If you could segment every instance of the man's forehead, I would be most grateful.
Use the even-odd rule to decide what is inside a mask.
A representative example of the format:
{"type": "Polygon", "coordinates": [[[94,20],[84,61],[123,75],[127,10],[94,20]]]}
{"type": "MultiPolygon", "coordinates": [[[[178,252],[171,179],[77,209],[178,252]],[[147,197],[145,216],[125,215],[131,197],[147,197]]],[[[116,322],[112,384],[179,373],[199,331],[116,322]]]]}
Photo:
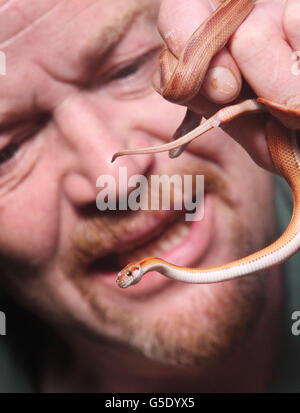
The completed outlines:
{"type": "MultiPolygon", "coordinates": [[[[6,99],[9,93],[13,99],[14,90],[20,90],[18,78],[22,80],[25,74],[31,73],[29,84],[36,82],[41,76],[41,69],[58,80],[76,83],[78,77],[85,74],[89,68],[89,61],[94,59],[98,63],[104,53],[117,43],[122,36],[135,20],[141,16],[156,16],[159,0],[42,0],[31,0],[11,0],[0,3],[0,49],[7,53],[7,76],[0,81],[5,81],[6,99]],[[34,73],[38,71],[38,76],[34,73]]],[[[23,84],[20,89],[24,88],[24,94],[27,95],[29,86],[23,84]]],[[[9,108],[4,112],[12,112],[9,108]]],[[[2,117],[0,112],[0,124],[2,117]]]]}
{"type": "Polygon", "coordinates": [[[94,36],[87,36],[81,39],[77,51],[79,59],[87,62],[94,59],[98,56],[102,56],[108,50],[116,44],[131,25],[134,22],[139,18],[153,17],[156,14],[157,8],[153,7],[156,1],[153,0],[124,0],[119,3],[119,8],[113,2],[109,1],[105,9],[103,9],[105,16],[102,21],[98,23],[98,28],[95,26],[94,36]]]}
{"type": "MultiPolygon", "coordinates": [[[[27,33],[40,31],[42,35],[51,34],[52,36],[66,31],[73,25],[79,22],[94,23],[88,26],[89,33],[96,29],[104,31],[103,41],[107,40],[111,37],[114,38],[125,29],[128,24],[139,14],[150,12],[157,0],[51,0],[30,0],[0,0],[0,47],[5,48],[8,44],[12,43],[20,37],[26,36],[27,33]],[[109,37],[107,28],[113,31],[109,37]]],[[[79,31],[83,28],[78,26],[79,31]]]]}

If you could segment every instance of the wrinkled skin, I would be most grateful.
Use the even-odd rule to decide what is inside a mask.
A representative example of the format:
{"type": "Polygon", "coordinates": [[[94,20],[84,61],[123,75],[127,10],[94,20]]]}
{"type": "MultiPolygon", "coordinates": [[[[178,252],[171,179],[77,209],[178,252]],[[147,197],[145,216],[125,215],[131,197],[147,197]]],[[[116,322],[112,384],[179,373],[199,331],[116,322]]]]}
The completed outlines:
{"type": "MultiPolygon", "coordinates": [[[[118,183],[120,166],[127,166],[128,176],[135,174],[205,174],[206,203],[205,216],[197,234],[197,243],[186,242],[176,253],[176,264],[201,266],[216,265],[242,256],[260,248],[273,239],[275,229],[272,179],[269,173],[257,166],[242,147],[262,166],[273,169],[264,139],[264,116],[236,121],[227,131],[215,130],[192,144],[180,158],[171,161],[166,154],[122,158],[113,164],[109,162],[114,152],[125,148],[152,145],[168,141],[182,119],[185,110],[162,99],[151,87],[151,79],[157,67],[157,56],[163,42],[155,29],[158,22],[161,35],[176,55],[193,30],[210,11],[207,1],[188,0],[180,2],[148,0],[81,0],[5,1],[0,2],[0,47],[7,55],[7,75],[0,77],[1,162],[0,167],[0,221],[1,285],[9,294],[52,326],[68,348],[72,367],[65,365],[61,347],[48,340],[53,351],[44,353],[38,380],[40,391],[262,391],[267,389],[276,355],[277,319],[280,309],[280,285],[278,268],[256,276],[214,285],[190,285],[172,282],[156,274],[125,291],[115,286],[115,274],[130,261],[131,252],[124,253],[124,246],[136,249],[141,244],[133,238],[144,229],[160,225],[160,213],[100,213],[95,206],[97,176],[110,173],[118,183]],[[113,260],[101,260],[113,252],[113,260]],[[99,257],[96,271],[90,269],[99,257]]],[[[239,29],[228,51],[221,51],[210,66],[228,66],[238,83],[222,89],[223,73],[207,78],[203,94],[191,105],[206,116],[217,108],[213,101],[224,102],[235,98],[240,89],[242,73],[255,93],[275,101],[295,100],[299,93],[299,80],[290,76],[290,48],[300,49],[299,36],[295,29],[295,1],[259,1],[255,10],[239,29]],[[271,53],[273,41],[277,53],[271,53]]]]}

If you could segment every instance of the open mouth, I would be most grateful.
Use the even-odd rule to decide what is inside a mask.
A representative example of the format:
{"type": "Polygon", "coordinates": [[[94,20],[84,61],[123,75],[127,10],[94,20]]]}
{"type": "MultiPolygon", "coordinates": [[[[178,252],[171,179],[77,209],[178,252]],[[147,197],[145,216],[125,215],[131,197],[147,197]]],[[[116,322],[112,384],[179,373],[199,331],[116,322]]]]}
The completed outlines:
{"type": "Polygon", "coordinates": [[[106,273],[114,273],[118,271],[129,263],[137,261],[146,257],[153,256],[161,257],[165,253],[180,245],[188,234],[190,230],[190,222],[185,222],[182,214],[176,220],[169,224],[159,228],[156,228],[149,236],[142,239],[131,248],[125,248],[121,251],[112,252],[94,260],[89,267],[89,272],[94,273],[100,271],[106,273]]]}
{"type": "MultiPolygon", "coordinates": [[[[130,225],[131,230],[127,231],[123,239],[117,238],[108,250],[102,253],[95,249],[94,253],[91,245],[89,260],[84,266],[83,272],[86,276],[80,279],[89,285],[94,292],[102,289],[104,285],[117,291],[116,280],[117,273],[128,264],[150,256],[154,256],[177,265],[187,267],[201,266],[201,262],[205,262],[206,253],[212,243],[214,218],[213,196],[206,194],[202,204],[198,207],[193,221],[185,221],[185,211],[165,211],[157,215],[150,214],[146,220],[145,215],[141,213],[134,226],[130,225]]],[[[148,273],[141,282],[122,292],[122,295],[131,296],[139,298],[165,291],[166,289],[179,283],[153,271],[148,273]]]]}

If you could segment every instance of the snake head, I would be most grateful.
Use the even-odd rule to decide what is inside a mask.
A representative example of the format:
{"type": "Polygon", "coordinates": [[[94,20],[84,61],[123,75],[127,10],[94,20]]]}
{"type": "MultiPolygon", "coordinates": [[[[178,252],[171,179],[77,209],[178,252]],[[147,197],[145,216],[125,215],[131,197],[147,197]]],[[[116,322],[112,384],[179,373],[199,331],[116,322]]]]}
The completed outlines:
{"type": "Polygon", "coordinates": [[[116,282],[117,282],[118,286],[122,288],[126,288],[131,285],[136,284],[141,278],[143,274],[142,268],[139,264],[135,263],[130,263],[132,264],[129,264],[121,270],[118,274],[116,282]]]}

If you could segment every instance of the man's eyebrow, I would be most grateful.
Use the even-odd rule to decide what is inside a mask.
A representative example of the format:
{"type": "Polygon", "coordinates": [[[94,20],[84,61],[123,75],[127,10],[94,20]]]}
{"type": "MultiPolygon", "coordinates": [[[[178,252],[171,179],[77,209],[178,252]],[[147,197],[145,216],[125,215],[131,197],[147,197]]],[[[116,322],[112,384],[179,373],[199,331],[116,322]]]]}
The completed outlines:
{"type": "Polygon", "coordinates": [[[140,0],[135,4],[139,4],[131,9],[126,8],[122,10],[104,27],[102,27],[100,33],[80,50],[78,56],[78,63],[83,62],[85,67],[89,68],[99,63],[99,59],[103,59],[108,52],[112,50],[115,46],[129,30],[135,21],[136,22],[138,19],[153,20],[157,17],[157,11],[156,7],[150,7],[151,1],[147,0],[140,0]]]}
{"type": "Polygon", "coordinates": [[[14,125],[23,122],[25,122],[29,115],[29,113],[19,111],[15,111],[7,109],[5,105],[0,105],[0,133],[4,130],[10,129],[14,125]]]}

